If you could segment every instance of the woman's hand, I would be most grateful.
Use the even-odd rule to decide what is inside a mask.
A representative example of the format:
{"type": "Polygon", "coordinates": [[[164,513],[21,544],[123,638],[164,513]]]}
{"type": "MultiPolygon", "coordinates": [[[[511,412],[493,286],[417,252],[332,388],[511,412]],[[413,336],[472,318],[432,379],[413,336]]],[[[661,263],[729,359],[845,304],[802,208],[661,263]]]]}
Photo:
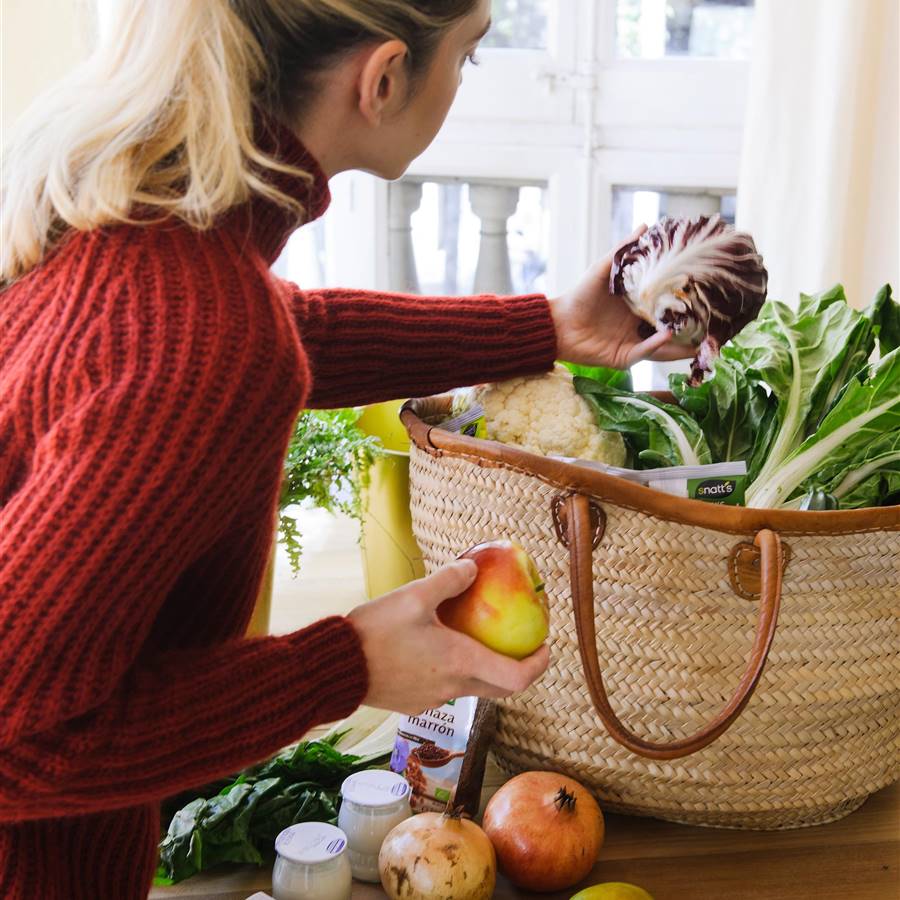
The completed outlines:
{"type": "MultiPolygon", "coordinates": [[[[640,338],[638,329],[642,322],[631,310],[623,298],[609,293],[609,279],[615,250],[588,271],[581,283],[574,290],[549,301],[556,329],[559,359],[578,364],[626,369],[642,360],[667,361],[692,357],[696,351],[689,346],[671,343],[671,333],[659,332],[646,339],[640,338]]],[[[635,240],[647,229],[642,225],[625,243],[635,240]]]]}
{"type": "Polygon", "coordinates": [[[550,661],[546,644],[525,660],[518,661],[493,652],[478,642],[441,624],[435,612],[442,601],[459,594],[471,584],[477,572],[477,565],[470,560],[461,560],[444,567],[430,576],[404,586],[382,597],[355,608],[348,617],[358,632],[368,664],[369,690],[363,702],[367,705],[408,714],[416,714],[458,697],[471,696],[499,698],[523,691],[544,672],[550,661]]]}

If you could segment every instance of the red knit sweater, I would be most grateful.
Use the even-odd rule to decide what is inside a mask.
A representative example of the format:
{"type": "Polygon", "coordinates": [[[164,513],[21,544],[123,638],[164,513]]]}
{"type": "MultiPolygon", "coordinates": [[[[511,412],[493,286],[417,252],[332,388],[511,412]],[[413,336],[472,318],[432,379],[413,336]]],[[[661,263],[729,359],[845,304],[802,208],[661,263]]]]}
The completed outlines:
{"type": "MultiPolygon", "coordinates": [[[[243,638],[271,547],[282,463],[293,422],[301,408],[361,404],[544,370],[554,360],[555,336],[545,298],[425,298],[341,290],[305,292],[268,272],[295,223],[280,207],[256,199],[204,234],[178,224],[109,227],[72,236],[45,263],[0,295],[0,899],[17,900],[129,900],[146,897],[155,865],[159,799],[235,771],[297,739],[311,726],[350,714],[367,692],[366,664],[353,626],[336,616],[284,637],[243,638]]],[[[327,180],[295,139],[279,130],[277,152],[314,173],[314,183],[278,176],[281,185],[319,216],[328,204],[327,180]]]]}

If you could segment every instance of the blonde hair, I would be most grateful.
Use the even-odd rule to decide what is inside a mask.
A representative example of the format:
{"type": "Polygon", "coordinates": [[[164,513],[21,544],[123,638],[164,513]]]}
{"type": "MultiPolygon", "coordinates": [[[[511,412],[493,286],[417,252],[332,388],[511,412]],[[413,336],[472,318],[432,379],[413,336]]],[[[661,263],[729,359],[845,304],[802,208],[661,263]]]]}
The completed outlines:
{"type": "Polygon", "coordinates": [[[280,118],[297,116],[315,91],[316,81],[339,56],[364,43],[397,38],[407,43],[409,69],[414,76],[427,65],[444,29],[472,10],[477,0],[118,0],[108,35],[87,61],[34,103],[18,123],[4,153],[0,189],[0,285],[8,285],[38,265],[70,230],[86,231],[106,224],[129,222],[136,206],[162,217],[172,215],[199,229],[210,229],[222,213],[259,193],[303,214],[299,204],[266,181],[267,172],[288,171],[304,175],[260,151],[254,140],[254,114],[257,107],[280,118]]]}

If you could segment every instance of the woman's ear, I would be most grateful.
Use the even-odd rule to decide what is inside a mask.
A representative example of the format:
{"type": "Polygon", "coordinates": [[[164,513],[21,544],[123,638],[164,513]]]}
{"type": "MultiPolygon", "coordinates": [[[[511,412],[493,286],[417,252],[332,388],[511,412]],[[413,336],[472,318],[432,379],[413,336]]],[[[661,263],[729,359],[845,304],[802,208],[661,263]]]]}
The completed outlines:
{"type": "Polygon", "coordinates": [[[391,40],[380,44],[371,51],[359,75],[358,83],[359,95],[359,110],[368,123],[373,126],[380,125],[385,114],[397,110],[405,103],[408,91],[407,46],[400,40],[391,40]]]}

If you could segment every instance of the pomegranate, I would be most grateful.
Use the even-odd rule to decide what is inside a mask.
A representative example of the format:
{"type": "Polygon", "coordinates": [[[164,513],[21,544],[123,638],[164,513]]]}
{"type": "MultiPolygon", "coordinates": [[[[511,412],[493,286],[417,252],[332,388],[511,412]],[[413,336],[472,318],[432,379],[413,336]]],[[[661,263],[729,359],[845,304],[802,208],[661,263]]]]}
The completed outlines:
{"type": "Polygon", "coordinates": [[[579,882],[593,869],[603,842],[604,826],[602,812],[591,794],[576,781],[558,773],[535,771],[518,775],[505,784],[491,799],[485,811],[482,826],[494,846],[500,868],[515,885],[533,891],[562,890],[579,882]]]}

